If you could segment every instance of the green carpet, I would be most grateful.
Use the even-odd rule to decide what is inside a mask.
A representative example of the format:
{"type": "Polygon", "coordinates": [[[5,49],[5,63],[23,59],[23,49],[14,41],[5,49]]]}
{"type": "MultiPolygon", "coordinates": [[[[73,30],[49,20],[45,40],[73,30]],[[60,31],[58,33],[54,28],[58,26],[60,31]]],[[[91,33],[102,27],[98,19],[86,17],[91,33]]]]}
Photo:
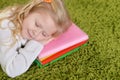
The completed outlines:
{"type": "MultiPolygon", "coordinates": [[[[89,35],[89,39],[88,46],[84,47],[76,52],[75,52],[69,56],[52,64],[41,69],[37,67],[34,63],[27,72],[18,77],[17,77],[13,79],[15,80],[120,80],[120,1],[118,0],[65,0],[65,3],[67,7],[71,17],[74,23],[75,23],[89,35]]],[[[27,2],[27,0],[4,0],[0,0],[0,8],[7,7],[5,6],[12,5],[15,3],[24,4],[25,1],[27,2]]],[[[14,80],[12,79],[10,78],[3,72],[1,68],[0,69],[0,80],[14,80]]]]}

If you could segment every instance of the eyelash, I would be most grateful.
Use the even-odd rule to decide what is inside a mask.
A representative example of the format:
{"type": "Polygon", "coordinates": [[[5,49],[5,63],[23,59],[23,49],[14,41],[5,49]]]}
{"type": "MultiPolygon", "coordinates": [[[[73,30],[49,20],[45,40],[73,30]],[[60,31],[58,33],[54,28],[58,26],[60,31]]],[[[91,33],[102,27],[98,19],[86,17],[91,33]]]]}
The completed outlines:
{"type": "Polygon", "coordinates": [[[43,30],[42,34],[44,37],[48,37],[48,36],[43,30]]]}
{"type": "Polygon", "coordinates": [[[35,26],[38,27],[40,26],[36,23],[38,22],[35,22],[35,26]]]}

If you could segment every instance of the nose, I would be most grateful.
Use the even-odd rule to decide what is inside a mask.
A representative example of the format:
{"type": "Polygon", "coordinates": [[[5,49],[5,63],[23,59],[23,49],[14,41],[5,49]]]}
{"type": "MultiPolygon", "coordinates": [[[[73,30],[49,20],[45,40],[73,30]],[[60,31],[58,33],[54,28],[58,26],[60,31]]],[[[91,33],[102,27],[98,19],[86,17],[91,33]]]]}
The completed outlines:
{"type": "Polygon", "coordinates": [[[33,30],[33,34],[35,38],[37,35],[40,35],[38,34],[42,31],[38,29],[35,30],[33,30]]]}

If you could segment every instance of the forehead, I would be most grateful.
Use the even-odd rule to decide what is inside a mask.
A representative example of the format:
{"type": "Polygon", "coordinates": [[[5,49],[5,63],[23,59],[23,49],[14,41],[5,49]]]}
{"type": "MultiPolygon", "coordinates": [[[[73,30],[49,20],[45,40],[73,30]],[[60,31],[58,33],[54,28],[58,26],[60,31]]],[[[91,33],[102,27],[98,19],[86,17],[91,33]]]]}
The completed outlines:
{"type": "Polygon", "coordinates": [[[55,22],[51,16],[47,13],[41,12],[37,13],[39,12],[34,13],[36,14],[36,21],[45,32],[50,35],[56,32],[57,30],[57,26],[55,22]]]}

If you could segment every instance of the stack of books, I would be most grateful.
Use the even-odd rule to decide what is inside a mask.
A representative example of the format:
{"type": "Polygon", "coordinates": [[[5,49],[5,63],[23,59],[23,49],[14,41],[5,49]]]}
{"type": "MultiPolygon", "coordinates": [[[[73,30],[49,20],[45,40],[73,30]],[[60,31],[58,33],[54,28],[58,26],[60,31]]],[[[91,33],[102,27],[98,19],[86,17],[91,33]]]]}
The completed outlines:
{"type": "Polygon", "coordinates": [[[51,42],[46,45],[45,46],[38,56],[38,57],[34,62],[38,64],[40,66],[38,67],[43,67],[43,66],[57,61],[58,60],[59,60],[71,54],[75,51],[77,50],[84,44],[88,41],[88,35],[77,26],[78,25],[72,24],[68,30],[64,33],[59,36],[55,39],[51,41],[51,42]]]}

